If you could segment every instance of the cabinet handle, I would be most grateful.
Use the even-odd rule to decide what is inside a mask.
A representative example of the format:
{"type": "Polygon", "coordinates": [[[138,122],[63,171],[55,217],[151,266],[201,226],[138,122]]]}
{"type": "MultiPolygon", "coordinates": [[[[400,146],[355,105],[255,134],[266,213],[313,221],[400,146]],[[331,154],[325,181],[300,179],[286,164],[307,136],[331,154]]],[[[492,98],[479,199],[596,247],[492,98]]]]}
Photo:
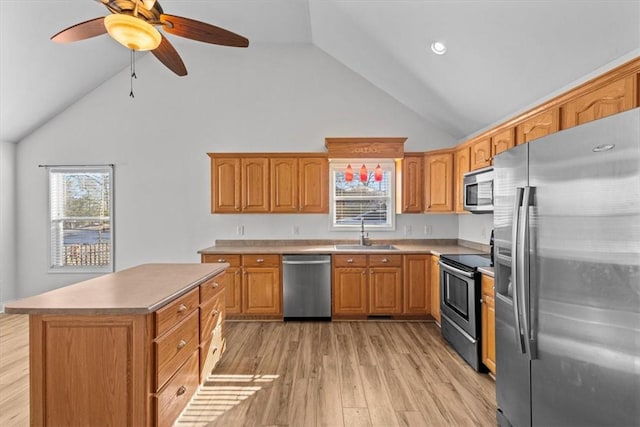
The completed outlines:
{"type": "Polygon", "coordinates": [[[362,275],[366,275],[367,271],[366,268],[364,271],[363,269],[362,275]]]}
{"type": "Polygon", "coordinates": [[[177,347],[179,350],[185,347],[187,343],[184,339],[181,339],[177,346],[177,347]]]}
{"type": "Polygon", "coordinates": [[[482,305],[484,302],[484,301],[481,297],[480,302],[482,305]]]}
{"type": "Polygon", "coordinates": [[[259,258],[255,261],[258,263],[263,263],[264,261],[264,259],[260,258],[259,258]]]}
{"type": "Polygon", "coordinates": [[[220,312],[216,309],[214,309],[212,312],[212,317],[214,317],[220,312]]]}
{"type": "Polygon", "coordinates": [[[349,263],[353,263],[354,261],[354,260],[350,258],[349,260],[348,258],[346,262],[349,263]]]}
{"type": "Polygon", "coordinates": [[[235,273],[235,275],[239,275],[240,273],[240,269],[238,269],[235,273]]]}
{"type": "Polygon", "coordinates": [[[176,395],[179,396],[183,395],[186,391],[186,387],[184,386],[182,386],[177,390],[176,395]]]}
{"type": "Polygon", "coordinates": [[[386,258],[383,258],[381,261],[384,263],[388,263],[390,261],[386,258]]]}
{"type": "Polygon", "coordinates": [[[187,310],[187,307],[183,304],[181,304],[178,309],[178,312],[181,313],[187,310]]]}
{"type": "Polygon", "coordinates": [[[492,290],[496,291],[495,290],[495,286],[492,286],[492,290]]]}
{"type": "Polygon", "coordinates": [[[217,282],[213,282],[212,285],[213,288],[215,288],[219,287],[219,283],[217,282]]]}
{"type": "Polygon", "coordinates": [[[220,258],[216,261],[220,263],[222,262],[226,262],[226,259],[220,258]]]}
{"type": "Polygon", "coordinates": [[[218,350],[218,346],[215,346],[213,349],[211,354],[214,355],[218,350]]]}

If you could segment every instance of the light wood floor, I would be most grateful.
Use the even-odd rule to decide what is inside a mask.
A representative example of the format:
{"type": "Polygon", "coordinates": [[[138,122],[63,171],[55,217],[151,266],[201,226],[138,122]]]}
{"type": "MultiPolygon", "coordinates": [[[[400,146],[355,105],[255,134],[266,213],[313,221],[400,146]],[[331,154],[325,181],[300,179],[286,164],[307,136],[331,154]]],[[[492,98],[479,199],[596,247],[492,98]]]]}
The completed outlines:
{"type": "MultiPolygon", "coordinates": [[[[495,384],[487,375],[475,373],[444,341],[436,324],[419,322],[227,322],[227,351],[218,367],[176,423],[178,427],[212,426],[385,426],[495,426],[495,384]]],[[[28,426],[28,316],[0,315],[0,426],[28,426]]]]}

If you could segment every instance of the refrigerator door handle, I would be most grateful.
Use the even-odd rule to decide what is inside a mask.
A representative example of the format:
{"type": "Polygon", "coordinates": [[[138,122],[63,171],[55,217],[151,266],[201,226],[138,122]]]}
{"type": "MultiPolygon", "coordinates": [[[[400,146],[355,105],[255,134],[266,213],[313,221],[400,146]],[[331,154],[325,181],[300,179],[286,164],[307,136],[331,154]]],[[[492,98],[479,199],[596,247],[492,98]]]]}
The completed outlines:
{"type": "Polygon", "coordinates": [[[516,342],[519,343],[519,349],[521,353],[525,353],[524,339],[521,328],[520,321],[519,301],[518,292],[518,274],[519,270],[518,261],[518,242],[520,218],[520,207],[522,203],[524,189],[520,187],[516,188],[515,200],[513,209],[512,228],[512,234],[511,273],[512,299],[514,314],[514,321],[516,338],[516,342]]]}
{"type": "Polygon", "coordinates": [[[536,187],[526,187],[524,195],[525,216],[523,227],[526,231],[525,241],[522,246],[526,249],[526,254],[524,260],[524,268],[526,280],[523,285],[523,292],[526,290],[528,297],[523,306],[528,308],[525,317],[525,328],[529,353],[532,360],[537,358],[537,334],[536,330],[537,322],[537,309],[538,293],[536,288],[537,284],[535,276],[533,282],[531,279],[530,260],[535,258],[535,244],[531,244],[530,207],[534,206],[534,199],[536,187]]]}
{"type": "Polygon", "coordinates": [[[522,321],[524,340],[524,346],[528,354],[531,354],[530,343],[529,317],[530,313],[530,299],[528,291],[530,289],[529,260],[529,209],[531,205],[530,201],[531,195],[531,187],[527,186],[524,189],[522,203],[523,206],[522,223],[518,231],[518,248],[517,255],[518,271],[519,277],[518,282],[521,293],[522,321]]]}

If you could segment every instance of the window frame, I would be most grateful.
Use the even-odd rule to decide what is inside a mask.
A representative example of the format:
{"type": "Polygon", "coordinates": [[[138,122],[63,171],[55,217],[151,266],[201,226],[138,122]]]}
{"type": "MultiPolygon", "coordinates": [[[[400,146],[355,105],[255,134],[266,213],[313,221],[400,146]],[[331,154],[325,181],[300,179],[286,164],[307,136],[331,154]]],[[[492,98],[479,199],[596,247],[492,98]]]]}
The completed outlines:
{"type": "MultiPolygon", "coordinates": [[[[110,273],[115,271],[115,253],[114,202],[115,193],[114,188],[114,165],[78,166],[68,165],[70,166],[47,166],[47,188],[48,198],[47,221],[48,249],[47,253],[48,273],[64,274],[73,273],[81,273],[85,274],[100,273],[110,273]],[[55,218],[54,214],[53,205],[52,176],[55,174],[91,173],[89,172],[108,174],[109,196],[109,201],[108,205],[109,213],[108,219],[109,223],[109,263],[103,266],[95,266],[91,265],[83,266],[57,265],[54,259],[54,246],[56,243],[53,238],[53,223],[68,220],[66,217],[55,218]]],[[[87,220],[94,218],[97,220],[102,220],[106,217],[67,217],[75,220],[82,219],[87,220]]],[[[64,247],[64,242],[60,244],[64,247]]]]}
{"type": "Polygon", "coordinates": [[[351,165],[355,176],[358,176],[361,164],[365,164],[371,173],[379,163],[384,172],[389,172],[389,179],[388,183],[389,189],[387,201],[387,211],[386,216],[388,220],[386,224],[370,224],[365,221],[364,224],[368,231],[396,231],[396,225],[395,205],[396,201],[396,162],[392,159],[356,158],[348,159],[329,159],[329,183],[330,187],[329,198],[329,231],[349,231],[360,230],[361,224],[336,224],[336,173],[343,173],[349,163],[351,165]]]}

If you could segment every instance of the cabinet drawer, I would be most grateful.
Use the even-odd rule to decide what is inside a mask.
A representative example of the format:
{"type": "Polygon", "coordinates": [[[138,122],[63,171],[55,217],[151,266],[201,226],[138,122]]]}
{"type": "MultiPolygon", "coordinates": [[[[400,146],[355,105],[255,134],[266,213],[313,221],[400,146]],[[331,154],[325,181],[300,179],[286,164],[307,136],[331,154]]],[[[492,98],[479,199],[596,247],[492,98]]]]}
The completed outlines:
{"type": "Polygon", "coordinates": [[[161,308],[155,312],[155,336],[158,337],[171,328],[176,324],[186,317],[192,312],[198,308],[199,302],[199,290],[196,288],[167,305],[161,308]]]}
{"type": "Polygon", "coordinates": [[[208,340],[214,328],[223,323],[225,314],[224,312],[225,296],[223,291],[210,301],[200,307],[200,341],[208,340]]]}
{"type": "Polygon", "coordinates": [[[242,255],[242,263],[244,267],[280,267],[281,260],[279,255],[275,254],[253,254],[249,255],[242,255]]]}
{"type": "Polygon", "coordinates": [[[194,351],[188,359],[160,392],[153,397],[155,409],[156,425],[159,427],[169,427],[173,425],[175,421],[189,401],[199,385],[198,380],[198,351],[194,351]]]}
{"type": "Polygon", "coordinates": [[[402,256],[397,254],[376,254],[374,255],[369,255],[369,266],[374,267],[402,267],[402,256]]]}
{"type": "Polygon", "coordinates": [[[367,267],[367,255],[334,255],[334,267],[367,267]]]}
{"type": "Polygon", "coordinates": [[[224,273],[217,275],[211,279],[200,285],[200,303],[206,303],[208,302],[224,289],[224,273]]]}
{"type": "Polygon", "coordinates": [[[202,257],[202,263],[229,263],[231,267],[239,267],[241,264],[241,255],[237,254],[203,254],[202,257]]]}
{"type": "Polygon", "coordinates": [[[198,324],[199,320],[198,311],[196,310],[186,319],[166,334],[159,338],[154,342],[156,369],[156,390],[160,389],[165,382],[174,374],[178,367],[182,365],[192,352],[196,350],[199,344],[199,328],[198,324]]]}
{"type": "Polygon", "coordinates": [[[225,341],[223,335],[223,326],[221,325],[214,329],[213,333],[210,338],[210,339],[202,343],[199,350],[200,352],[200,382],[203,383],[218,363],[224,351],[225,341]]]}

